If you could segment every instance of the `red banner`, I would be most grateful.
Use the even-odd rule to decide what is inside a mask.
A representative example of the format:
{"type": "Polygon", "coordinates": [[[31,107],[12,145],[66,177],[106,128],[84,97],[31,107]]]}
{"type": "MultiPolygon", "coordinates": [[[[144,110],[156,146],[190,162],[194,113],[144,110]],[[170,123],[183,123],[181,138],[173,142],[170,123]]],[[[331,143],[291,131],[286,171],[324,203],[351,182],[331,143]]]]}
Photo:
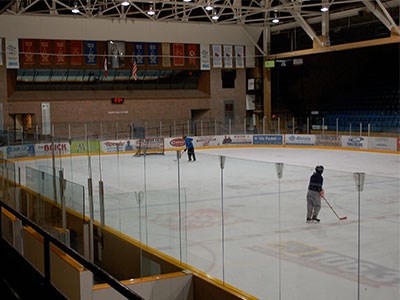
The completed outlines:
{"type": "Polygon", "coordinates": [[[189,44],[187,45],[188,55],[188,65],[191,66],[196,66],[197,64],[197,45],[193,44],[189,44]]]}
{"type": "Polygon", "coordinates": [[[180,44],[174,43],[173,46],[173,62],[174,66],[184,66],[184,44],[178,43],[180,44]]]}
{"type": "Polygon", "coordinates": [[[22,59],[24,65],[34,65],[35,61],[35,55],[34,57],[35,49],[35,40],[31,39],[23,39],[22,41],[23,57],[23,61],[22,59]]]}
{"type": "Polygon", "coordinates": [[[55,60],[55,65],[64,65],[67,63],[66,50],[66,41],[64,40],[56,40],[54,45],[55,55],[56,53],[55,60]]]}
{"type": "Polygon", "coordinates": [[[39,43],[40,62],[40,65],[51,65],[51,61],[50,52],[51,54],[50,41],[48,40],[40,40],[39,43]]]}
{"type": "Polygon", "coordinates": [[[71,55],[72,54],[70,61],[70,64],[74,66],[78,66],[82,65],[83,61],[82,58],[82,42],[80,41],[71,41],[70,44],[71,55]]]}

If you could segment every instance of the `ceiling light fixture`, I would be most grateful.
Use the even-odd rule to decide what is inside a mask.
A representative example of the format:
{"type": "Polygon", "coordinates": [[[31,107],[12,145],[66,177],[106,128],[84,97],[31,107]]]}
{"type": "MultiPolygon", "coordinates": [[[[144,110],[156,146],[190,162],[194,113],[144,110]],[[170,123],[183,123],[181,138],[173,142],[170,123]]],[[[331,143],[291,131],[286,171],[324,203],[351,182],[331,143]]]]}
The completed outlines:
{"type": "Polygon", "coordinates": [[[214,10],[212,15],[212,19],[214,20],[218,20],[219,18],[218,14],[217,14],[216,10],[214,10]]]}
{"type": "Polygon", "coordinates": [[[129,6],[130,2],[129,4],[129,1],[124,1],[120,4],[123,6],[129,6]]]}
{"type": "Polygon", "coordinates": [[[278,18],[277,12],[275,12],[274,15],[274,20],[273,18],[272,23],[276,24],[280,22],[278,18]]]}
{"type": "Polygon", "coordinates": [[[146,13],[151,16],[155,15],[155,12],[153,8],[153,4],[151,4],[148,12],[146,13]]]}
{"type": "Polygon", "coordinates": [[[207,2],[207,7],[206,5],[205,10],[209,11],[213,10],[213,8],[210,3],[211,2],[207,2]]]}
{"type": "Polygon", "coordinates": [[[71,10],[72,13],[76,14],[80,12],[77,6],[77,5],[76,1],[74,4],[74,8],[72,9],[71,10]]]}
{"type": "Polygon", "coordinates": [[[191,2],[191,0],[182,0],[185,2],[191,2]]]}
{"type": "Polygon", "coordinates": [[[329,10],[330,9],[326,6],[322,6],[320,10],[322,11],[320,12],[325,12],[329,10]]]}

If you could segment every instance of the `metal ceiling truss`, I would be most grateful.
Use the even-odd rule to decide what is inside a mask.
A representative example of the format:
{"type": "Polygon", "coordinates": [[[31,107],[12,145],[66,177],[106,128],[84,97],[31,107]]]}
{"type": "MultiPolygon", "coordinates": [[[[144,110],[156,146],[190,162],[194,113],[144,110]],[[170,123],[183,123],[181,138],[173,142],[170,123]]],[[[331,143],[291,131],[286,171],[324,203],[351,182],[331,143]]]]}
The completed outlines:
{"type": "Polygon", "coordinates": [[[329,45],[329,30],[334,28],[331,24],[333,20],[356,18],[366,13],[375,17],[374,22],[380,21],[391,33],[400,35],[399,20],[400,0],[394,0],[255,0],[106,0],[13,0],[11,1],[1,1],[0,14],[28,15],[35,16],[41,15],[86,18],[102,18],[130,20],[141,20],[155,22],[177,22],[206,24],[260,27],[266,29],[273,34],[286,31],[294,28],[301,27],[307,35],[311,39],[321,46],[329,45]],[[315,24],[320,24],[319,36],[316,31],[315,24]],[[325,5],[327,11],[320,11],[325,5]],[[321,39],[320,35],[326,38],[321,39]],[[75,13],[71,10],[76,9],[75,13]]]}

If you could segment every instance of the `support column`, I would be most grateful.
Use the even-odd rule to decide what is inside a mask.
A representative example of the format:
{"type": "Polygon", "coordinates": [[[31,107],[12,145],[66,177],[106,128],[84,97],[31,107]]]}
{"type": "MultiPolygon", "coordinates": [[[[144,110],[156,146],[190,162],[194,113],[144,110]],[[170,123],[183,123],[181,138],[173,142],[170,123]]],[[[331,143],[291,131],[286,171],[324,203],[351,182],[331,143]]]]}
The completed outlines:
{"type": "MultiPolygon", "coordinates": [[[[265,68],[265,63],[266,59],[264,56],[262,68],[263,72],[263,115],[266,119],[265,126],[265,133],[270,132],[270,122],[272,113],[272,109],[271,82],[271,68],[265,68]]],[[[270,26],[271,25],[267,24],[264,29],[264,44],[263,44],[265,55],[269,55],[270,51],[271,35],[271,31],[270,26]]]]}

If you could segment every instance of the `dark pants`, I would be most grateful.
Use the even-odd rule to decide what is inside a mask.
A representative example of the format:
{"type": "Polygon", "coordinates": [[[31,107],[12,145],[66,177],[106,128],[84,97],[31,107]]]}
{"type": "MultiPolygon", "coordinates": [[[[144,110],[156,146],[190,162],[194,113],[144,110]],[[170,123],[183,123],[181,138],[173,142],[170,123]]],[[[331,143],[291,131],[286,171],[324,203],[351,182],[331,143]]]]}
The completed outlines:
{"type": "Polygon", "coordinates": [[[188,159],[189,161],[192,160],[192,157],[194,161],[196,160],[195,153],[195,152],[194,148],[189,148],[188,151],[188,159]]]}

